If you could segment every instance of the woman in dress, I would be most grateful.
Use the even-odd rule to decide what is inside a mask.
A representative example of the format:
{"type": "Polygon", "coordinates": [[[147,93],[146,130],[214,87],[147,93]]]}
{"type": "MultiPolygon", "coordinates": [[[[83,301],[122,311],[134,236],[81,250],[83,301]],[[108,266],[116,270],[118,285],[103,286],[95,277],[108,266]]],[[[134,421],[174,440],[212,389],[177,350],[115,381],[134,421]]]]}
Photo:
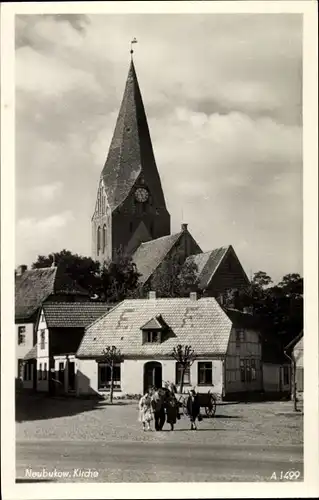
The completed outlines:
{"type": "Polygon", "coordinates": [[[168,424],[170,424],[172,432],[174,430],[174,426],[179,416],[179,409],[178,402],[175,395],[174,387],[170,385],[166,387],[165,403],[166,415],[166,419],[168,424]]]}
{"type": "Polygon", "coordinates": [[[200,413],[200,406],[198,394],[196,393],[195,389],[191,389],[193,390],[190,390],[189,395],[187,401],[187,411],[190,419],[191,425],[191,430],[197,430],[196,421],[196,419],[199,419],[200,413]]]}
{"type": "Polygon", "coordinates": [[[153,415],[151,401],[151,396],[148,392],[140,399],[139,404],[139,421],[142,422],[143,426],[143,430],[151,430],[151,422],[153,419],[153,415]]]}

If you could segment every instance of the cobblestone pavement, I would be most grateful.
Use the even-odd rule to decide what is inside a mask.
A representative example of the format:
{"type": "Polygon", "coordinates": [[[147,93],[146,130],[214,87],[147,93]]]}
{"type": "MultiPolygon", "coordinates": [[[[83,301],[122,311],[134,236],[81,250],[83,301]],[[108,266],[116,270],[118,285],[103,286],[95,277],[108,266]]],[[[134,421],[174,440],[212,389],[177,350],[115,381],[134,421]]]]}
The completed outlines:
{"type": "MultiPolygon", "coordinates": [[[[174,432],[143,432],[139,423],[137,403],[119,401],[110,406],[106,402],[54,400],[39,397],[28,410],[20,411],[16,429],[17,445],[17,477],[23,477],[25,468],[54,467],[96,467],[99,471],[99,481],[173,481],[262,480],[269,479],[272,469],[287,470],[292,466],[302,471],[303,414],[294,413],[290,402],[247,403],[218,405],[215,418],[203,419],[197,432],[190,432],[188,419],[184,416],[178,421],[174,432]]],[[[69,477],[69,481],[85,480],[69,477]]]]}

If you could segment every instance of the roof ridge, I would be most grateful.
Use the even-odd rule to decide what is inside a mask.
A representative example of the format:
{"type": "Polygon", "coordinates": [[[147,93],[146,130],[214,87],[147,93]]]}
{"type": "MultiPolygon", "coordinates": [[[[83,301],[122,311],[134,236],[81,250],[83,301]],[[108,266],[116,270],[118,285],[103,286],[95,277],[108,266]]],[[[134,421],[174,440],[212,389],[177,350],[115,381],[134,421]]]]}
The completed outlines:
{"type": "Polygon", "coordinates": [[[160,240],[167,239],[174,236],[178,236],[184,231],[180,231],[180,232],[162,236],[157,238],[155,238],[151,240],[144,242],[141,243],[140,246],[149,244],[156,241],[160,240]]]}

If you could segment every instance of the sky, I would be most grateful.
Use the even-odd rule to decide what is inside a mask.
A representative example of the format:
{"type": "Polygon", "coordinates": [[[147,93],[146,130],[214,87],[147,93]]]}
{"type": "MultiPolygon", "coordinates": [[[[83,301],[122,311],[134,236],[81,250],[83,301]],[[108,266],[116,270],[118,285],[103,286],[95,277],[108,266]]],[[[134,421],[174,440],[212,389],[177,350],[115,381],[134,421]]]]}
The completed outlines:
{"type": "Polygon", "coordinates": [[[248,275],[260,270],[267,272],[275,282],[289,272],[302,272],[302,16],[298,14],[94,15],[16,15],[16,265],[33,263],[39,254],[45,255],[65,248],[83,255],[91,255],[91,223],[100,173],[105,162],[126,81],[130,59],[130,40],[135,36],[139,42],[134,45],[134,61],[146,111],[156,160],[172,222],[172,232],[178,232],[182,222],[188,223],[190,232],[204,251],[231,243],[248,275]]]}

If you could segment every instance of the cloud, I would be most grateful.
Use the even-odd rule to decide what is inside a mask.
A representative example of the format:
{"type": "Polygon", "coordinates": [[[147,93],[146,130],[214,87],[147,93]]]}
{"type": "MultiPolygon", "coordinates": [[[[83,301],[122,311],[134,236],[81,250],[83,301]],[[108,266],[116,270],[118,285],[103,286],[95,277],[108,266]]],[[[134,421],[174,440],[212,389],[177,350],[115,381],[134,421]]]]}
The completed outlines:
{"type": "Polygon", "coordinates": [[[31,189],[22,191],[19,195],[20,197],[25,199],[30,202],[31,201],[35,203],[49,203],[58,199],[61,194],[63,190],[63,183],[58,181],[50,184],[45,184],[33,187],[31,189]]]}
{"type": "MultiPolygon", "coordinates": [[[[232,243],[246,269],[264,269],[276,279],[286,272],[302,271],[302,17],[298,15],[202,15],[124,15],[61,16],[18,16],[16,20],[16,155],[17,217],[37,227],[39,210],[44,222],[58,214],[74,213],[78,224],[67,218],[66,224],[53,230],[61,236],[52,242],[85,254],[91,254],[90,218],[93,210],[99,176],[105,160],[122,98],[129,61],[129,39],[135,35],[138,40],[134,53],[135,64],[147,114],[156,158],[168,206],[172,216],[172,230],[179,230],[182,217],[204,250],[232,243]],[[30,193],[38,189],[35,201],[20,193],[30,193]],[[59,186],[51,191],[43,186],[59,186]]],[[[24,222],[17,232],[18,259],[34,258],[23,242],[29,236],[24,222]]],[[[37,231],[32,242],[32,250],[35,256],[45,244],[37,231]]]]}
{"type": "Polygon", "coordinates": [[[53,251],[59,251],[61,248],[61,241],[67,236],[68,230],[68,226],[74,222],[74,214],[70,211],[57,213],[44,218],[28,217],[21,218],[17,223],[16,232],[19,241],[23,241],[23,247],[16,245],[16,255],[19,262],[25,262],[29,263],[33,262],[38,254],[48,254],[53,251]]]}

